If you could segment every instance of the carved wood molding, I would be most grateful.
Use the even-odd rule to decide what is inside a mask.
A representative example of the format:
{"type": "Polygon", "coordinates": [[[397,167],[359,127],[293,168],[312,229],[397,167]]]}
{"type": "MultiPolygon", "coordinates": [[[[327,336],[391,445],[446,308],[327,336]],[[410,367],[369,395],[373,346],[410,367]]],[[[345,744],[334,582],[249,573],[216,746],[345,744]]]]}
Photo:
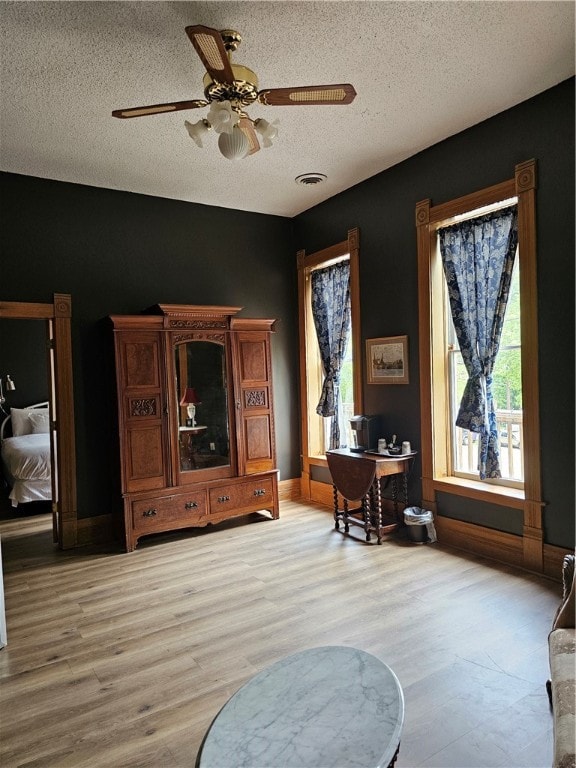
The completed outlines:
{"type": "Polygon", "coordinates": [[[359,229],[356,227],[348,230],[348,244],[350,250],[357,250],[359,247],[359,229]]]}
{"type": "Polygon", "coordinates": [[[415,211],[415,219],[417,227],[429,223],[430,217],[430,212],[431,200],[427,199],[417,203],[415,211]]]}
{"type": "Polygon", "coordinates": [[[214,342],[224,343],[226,337],[225,333],[218,333],[208,332],[204,333],[200,332],[192,332],[188,333],[175,333],[172,338],[174,342],[178,343],[179,342],[194,340],[208,340],[214,342]]]}
{"type": "Polygon", "coordinates": [[[245,390],[244,394],[245,408],[262,407],[267,407],[267,394],[266,389],[255,389],[253,390],[245,390]]]}
{"type": "Polygon", "coordinates": [[[71,305],[71,296],[67,294],[54,294],[54,317],[65,317],[70,318],[72,314],[71,305]]]}
{"type": "Polygon", "coordinates": [[[139,399],[130,399],[130,417],[149,417],[157,415],[157,402],[156,398],[139,398],[139,399]]]}
{"type": "Polygon", "coordinates": [[[515,166],[515,181],[517,193],[525,192],[536,187],[536,161],[532,159],[515,166]]]}
{"type": "Polygon", "coordinates": [[[201,330],[225,329],[229,326],[226,320],[207,320],[185,319],[170,319],[168,322],[168,327],[172,329],[178,329],[183,328],[201,330]]]}

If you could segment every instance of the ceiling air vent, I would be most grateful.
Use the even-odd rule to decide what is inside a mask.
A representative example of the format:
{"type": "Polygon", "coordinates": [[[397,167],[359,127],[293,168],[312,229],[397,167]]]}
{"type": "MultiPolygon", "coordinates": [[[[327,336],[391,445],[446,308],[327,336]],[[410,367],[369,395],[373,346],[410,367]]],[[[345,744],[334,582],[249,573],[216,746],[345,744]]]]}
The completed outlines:
{"type": "Polygon", "coordinates": [[[296,177],[295,182],[301,185],[314,185],[322,183],[328,178],[325,174],[317,173],[306,173],[296,177]]]}

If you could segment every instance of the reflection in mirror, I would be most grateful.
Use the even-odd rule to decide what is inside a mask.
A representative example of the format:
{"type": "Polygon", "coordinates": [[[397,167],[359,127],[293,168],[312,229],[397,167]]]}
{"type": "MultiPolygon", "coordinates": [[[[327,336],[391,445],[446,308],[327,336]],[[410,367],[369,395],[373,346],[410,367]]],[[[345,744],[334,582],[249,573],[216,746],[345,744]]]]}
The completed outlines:
{"type": "Polygon", "coordinates": [[[190,341],[177,344],[175,350],[176,383],[179,406],[179,416],[178,425],[179,433],[180,471],[189,471],[230,465],[230,452],[227,384],[224,345],[209,341],[190,341]]]}

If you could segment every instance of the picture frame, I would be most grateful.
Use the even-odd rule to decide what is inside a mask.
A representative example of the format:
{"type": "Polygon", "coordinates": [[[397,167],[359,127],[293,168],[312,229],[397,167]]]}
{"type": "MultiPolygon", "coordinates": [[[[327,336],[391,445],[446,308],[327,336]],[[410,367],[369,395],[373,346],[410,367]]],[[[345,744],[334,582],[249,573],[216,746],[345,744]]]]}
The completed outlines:
{"type": "Polygon", "coordinates": [[[408,352],[408,336],[395,336],[370,339],[366,339],[366,358],[369,384],[409,384],[408,352]]]}

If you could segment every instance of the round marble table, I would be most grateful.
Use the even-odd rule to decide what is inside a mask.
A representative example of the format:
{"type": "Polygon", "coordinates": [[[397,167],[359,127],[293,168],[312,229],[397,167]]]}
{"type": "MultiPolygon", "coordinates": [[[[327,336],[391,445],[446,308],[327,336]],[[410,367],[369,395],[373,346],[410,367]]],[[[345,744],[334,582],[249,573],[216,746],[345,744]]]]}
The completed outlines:
{"type": "Polygon", "coordinates": [[[353,647],[328,646],[305,650],[285,658],[259,673],[236,692],[218,713],[205,737],[196,761],[197,768],[385,768],[394,762],[400,742],[404,712],[403,692],[395,673],[375,656],[353,647]]]}

